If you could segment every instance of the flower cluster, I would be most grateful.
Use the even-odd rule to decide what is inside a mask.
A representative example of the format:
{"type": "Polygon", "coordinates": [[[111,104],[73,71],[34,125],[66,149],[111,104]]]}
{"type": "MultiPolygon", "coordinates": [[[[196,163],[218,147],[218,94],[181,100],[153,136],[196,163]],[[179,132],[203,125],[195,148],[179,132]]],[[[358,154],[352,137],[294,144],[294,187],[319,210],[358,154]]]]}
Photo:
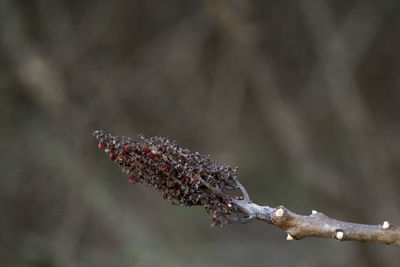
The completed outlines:
{"type": "Polygon", "coordinates": [[[102,131],[95,131],[93,134],[99,142],[98,147],[106,152],[110,160],[118,164],[129,177],[130,184],[134,184],[137,182],[150,186],[161,192],[164,199],[168,199],[174,204],[179,204],[188,207],[195,205],[202,205],[211,216],[214,225],[222,225],[230,221],[229,219],[237,209],[230,196],[226,194],[216,194],[210,187],[222,192],[228,190],[234,190],[239,189],[236,180],[237,170],[227,165],[221,166],[211,161],[208,156],[204,156],[197,152],[193,153],[186,149],[180,148],[175,142],[165,138],[158,137],[154,137],[147,139],[140,135],[137,142],[128,137],[120,137],[109,134],[102,131]]]}

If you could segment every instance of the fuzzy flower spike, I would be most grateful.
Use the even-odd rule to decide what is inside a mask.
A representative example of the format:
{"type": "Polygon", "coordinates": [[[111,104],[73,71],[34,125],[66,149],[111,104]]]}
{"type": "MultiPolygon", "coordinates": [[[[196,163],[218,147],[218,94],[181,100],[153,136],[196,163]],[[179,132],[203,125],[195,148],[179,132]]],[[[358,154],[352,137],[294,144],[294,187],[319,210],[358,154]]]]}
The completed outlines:
{"type": "Polygon", "coordinates": [[[226,165],[219,165],[211,161],[209,157],[180,148],[174,141],[159,137],[154,137],[147,139],[140,135],[137,142],[128,137],[119,137],[96,130],[93,134],[98,140],[98,147],[106,152],[110,160],[118,164],[129,177],[130,184],[141,183],[152,187],[161,192],[163,197],[173,203],[188,207],[193,206],[203,206],[211,216],[212,226],[225,224],[234,222],[239,223],[246,223],[256,219],[273,225],[285,231],[287,240],[298,240],[309,237],[319,237],[330,238],[342,241],[378,242],[400,247],[400,227],[385,221],[378,225],[372,225],[360,224],[337,220],[313,209],[310,215],[301,215],[291,211],[283,206],[273,207],[259,205],[251,201],[247,192],[237,179],[237,169],[226,165]],[[240,189],[242,196],[238,197],[233,197],[240,189]]]}
{"type": "Polygon", "coordinates": [[[218,225],[222,226],[227,223],[236,222],[247,222],[246,213],[242,212],[238,203],[242,201],[250,201],[247,192],[237,179],[237,168],[233,168],[227,165],[219,165],[211,161],[209,157],[196,152],[191,152],[187,149],[180,148],[175,141],[160,137],[145,138],[140,134],[137,142],[126,136],[119,137],[97,130],[93,134],[99,142],[98,147],[106,152],[110,160],[118,164],[129,177],[130,184],[141,183],[152,187],[161,192],[164,199],[168,199],[173,204],[178,204],[188,207],[201,205],[206,209],[207,213],[211,214],[212,226],[218,225]],[[241,189],[243,196],[239,197],[231,197],[229,193],[233,193],[241,189]]]}

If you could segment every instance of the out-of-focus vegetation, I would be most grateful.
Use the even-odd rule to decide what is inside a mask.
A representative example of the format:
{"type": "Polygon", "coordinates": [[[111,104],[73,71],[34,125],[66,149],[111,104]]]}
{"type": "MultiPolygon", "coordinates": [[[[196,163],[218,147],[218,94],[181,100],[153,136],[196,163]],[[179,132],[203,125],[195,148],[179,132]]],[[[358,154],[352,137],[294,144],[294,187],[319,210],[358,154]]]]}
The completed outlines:
{"type": "Polygon", "coordinates": [[[132,1],[1,0],[0,5],[0,149],[0,266],[244,266],[399,266],[399,249],[385,246],[315,239],[288,243],[283,232],[265,224],[231,225],[221,229],[210,229],[207,216],[202,208],[187,209],[170,205],[156,192],[141,185],[129,186],[128,179],[99,151],[91,134],[94,129],[103,129],[118,135],[166,136],[175,139],[183,146],[210,155],[218,162],[239,166],[239,178],[258,204],[283,205],[295,211],[309,214],[313,208],[336,218],[378,225],[384,220],[400,225],[400,52],[400,5],[398,1],[132,1]]]}

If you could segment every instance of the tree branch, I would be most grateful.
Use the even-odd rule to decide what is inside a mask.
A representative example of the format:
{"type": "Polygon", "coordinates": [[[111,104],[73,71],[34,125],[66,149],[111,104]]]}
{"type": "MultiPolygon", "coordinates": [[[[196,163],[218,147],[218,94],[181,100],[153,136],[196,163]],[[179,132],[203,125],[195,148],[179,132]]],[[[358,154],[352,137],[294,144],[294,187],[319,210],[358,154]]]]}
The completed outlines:
{"type": "Polygon", "coordinates": [[[244,187],[238,180],[236,177],[234,179],[237,185],[241,191],[243,195],[244,199],[244,200],[250,202],[250,200],[251,202],[250,197],[247,191],[244,187]]]}
{"type": "Polygon", "coordinates": [[[253,216],[262,221],[266,222],[286,231],[288,240],[298,240],[310,237],[317,237],[330,238],[343,241],[375,242],[389,245],[400,246],[400,227],[392,225],[386,221],[379,225],[370,225],[360,224],[342,221],[331,218],[322,213],[313,210],[311,215],[307,216],[300,215],[293,212],[282,206],[276,208],[272,208],[267,206],[260,206],[251,202],[235,201],[242,211],[246,212],[249,216],[253,216]]]}
{"type": "Polygon", "coordinates": [[[156,137],[147,139],[140,135],[140,141],[134,141],[128,137],[121,138],[107,134],[102,131],[95,131],[94,135],[99,141],[98,147],[108,154],[109,159],[119,165],[125,173],[129,174],[129,182],[133,185],[137,182],[153,187],[157,190],[162,192],[163,198],[187,207],[196,205],[203,206],[210,215],[214,225],[223,225],[229,223],[247,223],[256,219],[266,222],[286,231],[288,240],[301,239],[309,237],[319,237],[330,238],[342,241],[376,242],[400,247],[400,227],[392,225],[386,221],[379,225],[369,225],[352,223],[334,219],[314,210],[309,216],[299,215],[282,206],[276,208],[258,205],[252,202],[246,190],[237,179],[236,170],[227,165],[221,166],[213,162],[209,158],[179,147],[175,142],[164,138],[156,137]],[[226,192],[235,189],[240,189],[244,197],[233,197],[226,192]]]}

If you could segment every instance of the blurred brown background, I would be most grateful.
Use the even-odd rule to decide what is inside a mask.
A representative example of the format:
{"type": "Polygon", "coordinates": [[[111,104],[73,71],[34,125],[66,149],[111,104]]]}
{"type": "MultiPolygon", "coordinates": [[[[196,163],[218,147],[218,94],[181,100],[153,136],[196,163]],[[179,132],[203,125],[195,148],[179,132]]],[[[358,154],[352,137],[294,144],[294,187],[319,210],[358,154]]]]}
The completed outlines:
{"type": "Polygon", "coordinates": [[[114,134],[135,136],[141,132],[146,136],[158,135],[173,138],[182,146],[211,155],[214,160],[239,167],[239,177],[256,203],[275,206],[281,204],[299,213],[309,214],[313,208],[336,218],[378,225],[384,220],[400,225],[400,5],[399,1],[310,1],[156,1],[0,0],[0,150],[0,266],[368,266],[399,266],[399,249],[389,246],[318,239],[288,242],[284,232],[259,222],[212,229],[204,208],[186,208],[172,206],[153,190],[140,185],[129,186],[127,177],[99,151],[91,134],[94,129],[103,129],[114,134]]]}

